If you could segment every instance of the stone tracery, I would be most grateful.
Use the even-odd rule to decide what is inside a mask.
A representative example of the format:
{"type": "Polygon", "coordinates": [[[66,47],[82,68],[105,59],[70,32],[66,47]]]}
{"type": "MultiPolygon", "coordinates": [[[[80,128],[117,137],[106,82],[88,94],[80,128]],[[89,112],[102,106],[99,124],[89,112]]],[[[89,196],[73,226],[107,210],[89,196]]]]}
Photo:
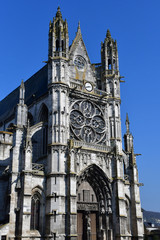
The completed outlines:
{"type": "Polygon", "coordinates": [[[106,133],[105,135],[106,125],[102,111],[97,105],[88,100],[77,100],[72,106],[72,110],[70,114],[71,130],[73,134],[73,138],[74,137],[79,140],[82,140],[89,143],[105,143],[105,139],[106,133]]]}

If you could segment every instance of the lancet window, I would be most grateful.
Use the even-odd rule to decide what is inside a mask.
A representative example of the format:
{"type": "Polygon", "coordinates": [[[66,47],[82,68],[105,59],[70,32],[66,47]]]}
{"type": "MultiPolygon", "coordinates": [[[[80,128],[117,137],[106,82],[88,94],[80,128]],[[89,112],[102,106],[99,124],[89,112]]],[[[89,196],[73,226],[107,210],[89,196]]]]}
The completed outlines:
{"type": "Polygon", "coordinates": [[[40,198],[39,193],[38,195],[37,193],[33,195],[31,201],[31,230],[39,230],[40,224],[40,220],[39,222],[40,218],[40,198]]]}

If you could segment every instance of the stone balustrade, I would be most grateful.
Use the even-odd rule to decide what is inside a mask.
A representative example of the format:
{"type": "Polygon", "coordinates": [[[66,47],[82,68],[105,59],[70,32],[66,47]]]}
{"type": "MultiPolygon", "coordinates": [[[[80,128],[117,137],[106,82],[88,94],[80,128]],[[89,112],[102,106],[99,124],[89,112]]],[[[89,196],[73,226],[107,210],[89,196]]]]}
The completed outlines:
{"type": "Polygon", "coordinates": [[[101,152],[109,152],[111,150],[109,146],[101,145],[100,144],[88,143],[76,140],[73,140],[73,144],[74,148],[80,148],[89,149],[93,151],[93,150],[101,152]]]}

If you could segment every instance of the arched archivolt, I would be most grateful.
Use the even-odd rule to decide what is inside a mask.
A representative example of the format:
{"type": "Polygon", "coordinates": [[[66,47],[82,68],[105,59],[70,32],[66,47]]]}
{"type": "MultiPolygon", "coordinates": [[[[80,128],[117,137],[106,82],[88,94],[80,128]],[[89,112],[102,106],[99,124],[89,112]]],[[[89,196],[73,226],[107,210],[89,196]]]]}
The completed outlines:
{"type": "Polygon", "coordinates": [[[41,186],[37,185],[37,186],[33,188],[31,193],[32,195],[36,192],[38,192],[38,194],[42,195],[43,194],[43,190],[41,186]]]}
{"type": "Polygon", "coordinates": [[[78,192],[78,188],[84,181],[88,182],[94,191],[97,199],[97,201],[99,204],[99,210],[102,214],[106,213],[110,214],[112,211],[112,197],[111,184],[109,179],[103,171],[97,165],[93,164],[89,166],[85,169],[85,170],[81,172],[79,176],[77,178],[77,190],[78,192]]]}

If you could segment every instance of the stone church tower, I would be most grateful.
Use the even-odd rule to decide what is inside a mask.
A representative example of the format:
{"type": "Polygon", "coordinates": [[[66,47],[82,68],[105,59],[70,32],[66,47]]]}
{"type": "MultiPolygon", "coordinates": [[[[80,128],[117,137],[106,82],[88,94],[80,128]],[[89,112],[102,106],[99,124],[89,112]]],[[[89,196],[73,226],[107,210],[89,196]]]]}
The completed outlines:
{"type": "Polygon", "coordinates": [[[31,239],[76,240],[138,240],[143,239],[143,223],[139,191],[138,173],[133,146],[133,137],[130,132],[128,114],[126,118],[126,132],[124,136],[124,151],[122,147],[120,104],[120,87],[121,77],[119,71],[119,65],[117,45],[108,30],[104,41],[101,45],[101,64],[91,64],[82,36],[79,23],[75,39],[69,48],[68,24],[63,20],[59,7],[56,14],[49,26],[49,47],[47,64],[19,87],[0,102],[0,198],[1,202],[0,211],[0,223],[6,224],[0,228],[0,239],[22,239],[27,240],[31,239]]]}

